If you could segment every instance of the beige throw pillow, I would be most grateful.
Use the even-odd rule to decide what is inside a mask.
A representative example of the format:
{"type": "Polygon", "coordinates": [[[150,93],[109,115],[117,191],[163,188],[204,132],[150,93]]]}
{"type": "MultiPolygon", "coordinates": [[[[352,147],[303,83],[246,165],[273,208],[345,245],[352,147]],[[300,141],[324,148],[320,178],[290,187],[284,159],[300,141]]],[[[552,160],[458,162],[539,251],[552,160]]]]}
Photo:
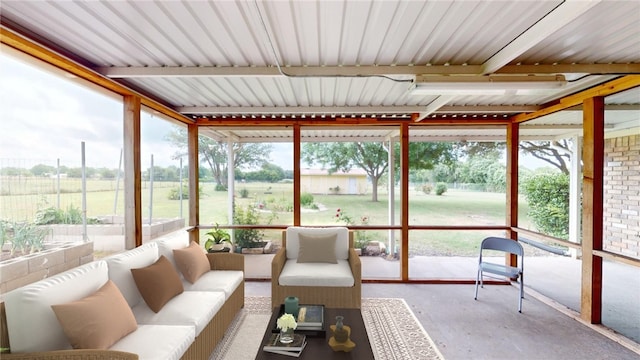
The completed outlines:
{"type": "Polygon", "coordinates": [[[96,292],[80,300],[68,303],[51,306],[73,348],[78,349],[107,349],[123,337],[137,329],[136,320],[123,295],[114,283],[110,280],[96,292]]]}
{"type": "Polygon", "coordinates": [[[155,263],[143,268],[131,269],[132,274],[137,287],[143,298],[149,307],[155,312],[159,312],[166,303],[174,297],[184,291],[183,286],[178,274],[173,266],[165,256],[161,256],[155,263]]]}
{"type": "Polygon", "coordinates": [[[337,235],[336,234],[326,235],[306,235],[301,233],[299,236],[299,251],[297,259],[297,263],[321,262],[330,263],[337,263],[337,260],[335,251],[337,235]]]}
{"type": "Polygon", "coordinates": [[[209,262],[206,255],[203,250],[196,242],[192,242],[188,247],[181,249],[174,249],[173,252],[176,265],[179,270],[187,281],[194,284],[200,276],[211,270],[209,262]]]}

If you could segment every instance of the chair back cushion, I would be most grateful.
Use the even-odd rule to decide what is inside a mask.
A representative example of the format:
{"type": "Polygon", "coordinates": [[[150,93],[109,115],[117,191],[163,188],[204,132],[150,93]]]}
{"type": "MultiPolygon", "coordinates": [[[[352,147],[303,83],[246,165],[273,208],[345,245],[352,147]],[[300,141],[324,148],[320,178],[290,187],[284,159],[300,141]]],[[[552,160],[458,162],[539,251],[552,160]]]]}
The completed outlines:
{"type": "Polygon", "coordinates": [[[300,233],[310,237],[321,237],[327,235],[336,235],[335,248],[336,260],[348,260],[349,256],[349,230],[345,227],[330,227],[326,228],[304,227],[288,227],[286,231],[286,241],[285,245],[286,249],[286,255],[287,259],[297,259],[300,249],[300,233]]]}

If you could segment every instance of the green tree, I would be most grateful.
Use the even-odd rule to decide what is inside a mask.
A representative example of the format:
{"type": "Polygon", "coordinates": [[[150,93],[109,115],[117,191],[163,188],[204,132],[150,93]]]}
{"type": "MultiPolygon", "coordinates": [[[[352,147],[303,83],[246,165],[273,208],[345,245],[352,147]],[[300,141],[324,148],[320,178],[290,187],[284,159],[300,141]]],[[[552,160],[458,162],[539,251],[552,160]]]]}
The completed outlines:
{"type": "Polygon", "coordinates": [[[304,143],[302,147],[301,154],[302,160],[311,165],[316,163],[328,168],[329,174],[339,171],[347,172],[354,167],[362,169],[365,171],[372,183],[372,202],[378,202],[377,190],[379,179],[386,171],[388,167],[388,154],[387,150],[382,143],[376,142],[350,142],[328,143],[315,143],[304,143]]]}
{"type": "Polygon", "coordinates": [[[564,239],[568,239],[569,209],[569,175],[558,173],[547,173],[545,174],[537,174],[523,180],[522,185],[522,190],[527,200],[529,207],[529,215],[539,231],[545,234],[558,237],[564,239]]]}
{"type": "MultiPolygon", "coordinates": [[[[227,185],[227,141],[218,141],[208,137],[200,135],[198,138],[198,145],[200,161],[208,165],[211,171],[213,178],[218,185],[223,186],[227,185]]],[[[234,161],[233,168],[248,168],[260,166],[268,161],[272,148],[271,144],[257,143],[233,143],[233,147],[234,161]]],[[[165,137],[178,149],[177,154],[185,154],[188,145],[187,138],[187,129],[180,127],[176,127],[165,137]]]]}
{"type": "Polygon", "coordinates": [[[42,176],[56,174],[57,172],[55,167],[47,165],[39,164],[34,166],[30,169],[30,172],[35,176],[42,176]]]}

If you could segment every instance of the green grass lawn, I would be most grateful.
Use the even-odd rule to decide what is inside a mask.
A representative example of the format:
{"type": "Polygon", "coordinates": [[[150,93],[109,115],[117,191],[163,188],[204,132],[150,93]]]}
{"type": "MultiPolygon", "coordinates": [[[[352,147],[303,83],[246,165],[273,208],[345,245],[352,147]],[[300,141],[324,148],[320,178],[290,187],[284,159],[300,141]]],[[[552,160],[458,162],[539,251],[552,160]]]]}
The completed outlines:
{"type": "MultiPolygon", "coordinates": [[[[441,225],[452,226],[475,225],[503,225],[505,221],[506,194],[451,190],[440,196],[413,191],[409,195],[409,225],[441,225]]],[[[319,209],[303,209],[301,217],[302,224],[307,226],[345,224],[337,221],[336,212],[338,208],[353,220],[353,225],[362,225],[361,218],[366,217],[369,225],[385,225],[389,223],[387,205],[388,195],[386,189],[381,189],[377,202],[371,202],[371,195],[314,195],[314,201],[319,209]]],[[[292,207],[293,184],[289,183],[270,184],[266,183],[239,183],[236,187],[236,205],[244,207],[261,204],[265,206],[261,213],[261,223],[286,226],[293,223],[293,212],[279,211],[292,207]],[[242,190],[246,190],[247,198],[240,197],[242,190]]],[[[490,231],[426,231],[412,230],[410,234],[410,254],[431,255],[477,255],[477,248],[482,238],[489,235],[501,235],[490,231]]],[[[42,204],[56,205],[57,194],[34,194],[8,195],[2,193],[2,219],[20,220],[31,219],[42,204]]],[[[215,191],[214,183],[201,183],[200,212],[201,225],[228,224],[227,191],[215,191]]],[[[88,180],[87,215],[91,217],[114,214],[115,186],[96,180],[88,180]]],[[[168,199],[168,193],[178,184],[155,182],[153,190],[153,218],[180,218],[180,201],[168,199]]],[[[81,208],[81,194],[77,192],[66,192],[61,195],[61,205],[63,209],[70,205],[81,208]]],[[[145,183],[142,190],[142,206],[143,218],[149,218],[149,186],[145,183]]],[[[387,241],[387,231],[370,231],[363,231],[367,239],[387,241]]],[[[115,214],[122,215],[124,194],[120,188],[115,214]]],[[[396,193],[395,225],[400,225],[400,196],[396,193]]],[[[265,237],[273,241],[279,242],[281,231],[265,231],[265,237]]],[[[182,202],[183,218],[188,219],[188,199],[182,202]]],[[[527,210],[526,203],[521,200],[519,212],[524,215],[527,210]]],[[[529,225],[525,218],[521,225],[529,225]]],[[[400,238],[397,230],[396,239],[400,238]]]]}

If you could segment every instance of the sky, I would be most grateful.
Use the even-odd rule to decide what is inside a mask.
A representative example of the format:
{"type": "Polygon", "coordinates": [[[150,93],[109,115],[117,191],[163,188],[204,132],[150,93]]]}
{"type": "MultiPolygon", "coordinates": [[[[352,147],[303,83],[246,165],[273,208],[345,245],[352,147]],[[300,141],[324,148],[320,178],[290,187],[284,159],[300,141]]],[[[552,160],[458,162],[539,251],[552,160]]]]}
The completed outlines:
{"type": "MultiPolygon", "coordinates": [[[[85,142],[85,162],[88,167],[105,167],[114,169],[118,168],[123,135],[122,115],[124,110],[120,99],[103,91],[95,91],[63,74],[29,64],[25,60],[4,52],[0,54],[0,166],[30,168],[37,164],[55,165],[59,158],[62,166],[81,167],[81,143],[85,142]]],[[[173,158],[180,150],[170,144],[166,136],[177,126],[143,111],[141,118],[141,160],[143,169],[150,165],[152,154],[155,166],[179,166],[179,160],[173,158]]],[[[287,152],[271,159],[273,163],[286,169],[292,169],[291,157],[284,156],[287,152]]],[[[273,144],[280,147],[284,144],[273,144]]]]}
{"type": "MultiPolygon", "coordinates": [[[[94,90],[62,73],[42,66],[34,66],[22,57],[15,56],[3,49],[0,59],[0,167],[13,167],[30,168],[37,164],[55,165],[59,158],[62,166],[81,167],[81,142],[85,143],[85,162],[88,167],[113,169],[118,168],[123,135],[122,115],[123,110],[120,98],[105,91],[94,90]]],[[[166,167],[172,165],[179,166],[179,160],[173,158],[180,151],[169,143],[166,137],[176,125],[143,112],[141,119],[141,160],[143,169],[149,168],[152,154],[155,166],[166,167]]],[[[271,162],[285,169],[292,169],[292,152],[290,144],[272,144],[275,148],[271,162]]],[[[548,164],[530,158],[523,157],[520,163],[532,169],[548,164]]]]}

